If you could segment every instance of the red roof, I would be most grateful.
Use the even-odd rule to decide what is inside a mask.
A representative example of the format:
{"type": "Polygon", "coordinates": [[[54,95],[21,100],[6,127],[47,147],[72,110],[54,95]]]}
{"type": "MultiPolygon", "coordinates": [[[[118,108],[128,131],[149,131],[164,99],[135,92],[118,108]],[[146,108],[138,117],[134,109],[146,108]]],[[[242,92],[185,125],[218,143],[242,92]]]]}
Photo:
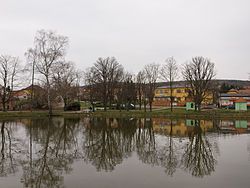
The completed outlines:
{"type": "Polygon", "coordinates": [[[241,103],[246,103],[248,101],[244,100],[246,99],[240,98],[234,102],[241,103]]]}

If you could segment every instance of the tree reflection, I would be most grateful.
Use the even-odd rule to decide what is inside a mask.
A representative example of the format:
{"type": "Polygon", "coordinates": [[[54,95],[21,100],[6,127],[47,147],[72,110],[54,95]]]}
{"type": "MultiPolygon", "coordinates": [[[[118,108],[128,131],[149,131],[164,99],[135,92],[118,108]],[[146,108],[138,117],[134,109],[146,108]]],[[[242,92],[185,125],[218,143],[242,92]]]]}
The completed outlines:
{"type": "Polygon", "coordinates": [[[30,150],[29,152],[30,156],[29,161],[23,161],[23,180],[26,187],[59,187],[63,185],[63,173],[68,173],[72,170],[71,165],[73,163],[73,159],[79,157],[79,153],[77,147],[77,141],[76,132],[79,132],[76,129],[75,122],[70,120],[65,119],[52,119],[50,118],[37,121],[36,120],[32,121],[29,131],[30,137],[30,150]],[[32,147],[33,141],[36,141],[36,147],[32,147]]]}
{"type": "Polygon", "coordinates": [[[107,171],[112,171],[118,164],[122,163],[123,159],[131,155],[135,150],[139,158],[143,163],[154,165],[159,165],[159,157],[157,151],[155,140],[154,132],[152,126],[152,119],[146,119],[146,118],[137,120],[135,119],[128,119],[124,118],[118,119],[94,118],[89,122],[89,126],[87,126],[85,137],[84,151],[85,155],[84,158],[86,162],[91,162],[91,164],[95,166],[98,171],[104,170],[107,171]]]}
{"type": "Polygon", "coordinates": [[[13,123],[3,121],[0,125],[1,136],[0,141],[0,176],[5,176],[16,172],[19,166],[23,168],[23,173],[21,181],[25,187],[59,187],[63,186],[63,174],[72,172],[72,164],[75,159],[83,159],[87,162],[92,164],[98,171],[113,171],[117,165],[122,163],[124,159],[130,157],[134,152],[142,163],[156,166],[161,166],[165,169],[165,173],[172,177],[177,168],[182,168],[194,176],[201,177],[211,174],[215,169],[216,161],[214,155],[217,151],[216,144],[212,145],[209,138],[205,134],[203,125],[200,125],[200,121],[196,121],[195,125],[175,127],[176,123],[171,120],[168,121],[163,128],[168,135],[159,135],[153,126],[153,122],[151,118],[134,119],[132,118],[102,118],[92,117],[85,120],[64,118],[50,118],[22,120],[23,124],[16,129],[13,123]],[[181,128],[183,133],[188,132],[188,138],[184,135],[181,143],[175,135],[181,128]],[[26,133],[26,137],[21,135],[26,133]]]}
{"type": "Polygon", "coordinates": [[[176,147],[176,143],[174,143],[173,134],[173,121],[171,118],[170,123],[170,131],[168,137],[168,141],[166,145],[160,150],[160,154],[161,164],[164,168],[165,166],[165,171],[167,175],[173,176],[173,175],[176,170],[178,163],[178,157],[176,153],[179,148],[176,147]]]}
{"type": "Polygon", "coordinates": [[[174,138],[173,131],[173,121],[170,119],[170,130],[169,135],[165,135],[166,140],[163,142],[156,139],[152,124],[152,119],[148,118],[135,120],[123,119],[92,118],[86,127],[84,148],[84,160],[95,166],[98,171],[104,170],[107,171],[112,171],[118,164],[122,163],[123,159],[131,155],[132,152],[136,152],[139,158],[143,163],[155,166],[163,166],[167,175],[173,176],[177,168],[180,167],[190,172],[192,175],[202,177],[211,173],[215,167],[216,161],[213,155],[213,148],[209,140],[204,134],[198,120],[195,125],[189,132],[189,138],[188,142],[181,142],[174,138]]]}
{"type": "Polygon", "coordinates": [[[95,166],[98,171],[103,170],[108,171],[112,171],[116,165],[120,164],[123,160],[123,159],[131,154],[133,145],[132,141],[133,139],[133,135],[136,129],[135,121],[131,121],[124,119],[118,119],[118,120],[110,118],[111,119],[101,118],[92,118],[89,126],[86,131],[84,147],[84,158],[86,162],[91,162],[95,166]]]}
{"type": "Polygon", "coordinates": [[[15,157],[13,155],[13,147],[11,135],[11,131],[7,126],[6,128],[6,123],[4,120],[1,124],[1,141],[0,139],[1,145],[1,151],[0,172],[0,176],[6,176],[7,174],[11,174],[16,172],[17,170],[17,166],[15,157]]]}
{"type": "Polygon", "coordinates": [[[189,141],[185,146],[185,150],[181,160],[181,163],[184,169],[190,172],[193,176],[202,177],[206,175],[210,175],[215,169],[216,161],[214,157],[212,144],[209,141],[205,134],[202,130],[200,124],[200,120],[195,120],[195,125],[189,135],[189,141]]]}
{"type": "Polygon", "coordinates": [[[159,159],[158,155],[155,141],[155,137],[152,125],[152,119],[150,118],[151,119],[144,118],[143,120],[144,122],[142,127],[142,125],[141,118],[139,121],[139,127],[137,132],[136,133],[136,150],[140,160],[144,163],[154,165],[159,165],[159,159]]]}

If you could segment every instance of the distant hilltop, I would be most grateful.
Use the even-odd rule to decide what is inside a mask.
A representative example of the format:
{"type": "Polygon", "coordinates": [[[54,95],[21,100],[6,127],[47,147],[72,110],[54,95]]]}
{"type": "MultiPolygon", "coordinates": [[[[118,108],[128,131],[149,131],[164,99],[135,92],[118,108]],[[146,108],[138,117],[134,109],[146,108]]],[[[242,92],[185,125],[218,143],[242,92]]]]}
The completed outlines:
{"type": "MultiPolygon", "coordinates": [[[[214,82],[221,86],[222,84],[241,88],[247,87],[250,87],[250,81],[246,80],[234,80],[220,79],[216,79],[212,81],[214,82]]],[[[182,86],[186,86],[187,84],[187,82],[185,81],[176,81],[175,80],[174,85],[182,86]]],[[[167,82],[158,82],[157,85],[159,87],[167,85],[167,82]]]]}

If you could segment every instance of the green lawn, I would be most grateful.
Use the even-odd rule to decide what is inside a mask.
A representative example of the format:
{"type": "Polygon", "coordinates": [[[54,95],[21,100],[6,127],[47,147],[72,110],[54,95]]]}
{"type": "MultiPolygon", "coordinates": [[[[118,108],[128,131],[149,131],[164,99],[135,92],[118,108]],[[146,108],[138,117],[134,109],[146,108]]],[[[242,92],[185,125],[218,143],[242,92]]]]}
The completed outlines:
{"type": "MultiPolygon", "coordinates": [[[[99,110],[95,112],[91,112],[89,113],[85,111],[66,111],[66,112],[61,110],[55,111],[53,111],[53,116],[66,116],[64,117],[73,116],[82,117],[86,116],[109,117],[160,117],[183,118],[217,118],[221,119],[225,118],[240,119],[250,119],[250,110],[238,112],[234,110],[219,109],[213,110],[202,110],[201,112],[191,111],[187,111],[183,108],[174,108],[172,113],[169,109],[155,109],[151,112],[147,111],[147,112],[142,111],[144,110],[132,110],[128,111],[124,110],[121,111],[117,110],[109,110],[107,111],[99,110]]],[[[47,117],[49,112],[45,111],[11,111],[9,112],[0,112],[0,117],[1,119],[5,118],[26,117],[47,117]]]]}
{"type": "Polygon", "coordinates": [[[174,108],[172,113],[170,109],[156,109],[151,112],[147,111],[147,112],[136,110],[127,111],[109,110],[105,112],[103,111],[97,111],[92,114],[95,116],[118,117],[128,116],[133,117],[159,117],[188,118],[239,118],[245,118],[250,119],[250,110],[247,111],[237,112],[234,110],[217,109],[215,110],[203,110],[199,112],[193,111],[187,111],[183,108],[174,108]]]}

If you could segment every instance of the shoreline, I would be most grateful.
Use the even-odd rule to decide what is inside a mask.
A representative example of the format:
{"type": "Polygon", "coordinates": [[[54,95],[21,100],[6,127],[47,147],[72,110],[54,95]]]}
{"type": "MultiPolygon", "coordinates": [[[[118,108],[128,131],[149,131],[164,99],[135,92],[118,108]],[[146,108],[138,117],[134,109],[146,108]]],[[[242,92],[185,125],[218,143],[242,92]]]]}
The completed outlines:
{"type": "MultiPolygon", "coordinates": [[[[173,118],[178,119],[182,118],[187,119],[191,118],[196,119],[250,119],[250,110],[246,111],[239,111],[239,112],[232,110],[224,110],[220,109],[212,110],[204,110],[199,112],[191,111],[187,111],[183,109],[175,109],[171,113],[169,109],[158,109],[151,112],[148,111],[146,112],[138,110],[122,111],[117,110],[99,111],[94,112],[78,111],[61,111],[59,110],[53,111],[52,117],[59,117],[57,116],[64,117],[96,117],[119,118],[157,118],[173,118]]],[[[49,117],[48,112],[49,111],[10,111],[8,112],[0,112],[0,119],[13,118],[34,118],[49,117]]]]}

